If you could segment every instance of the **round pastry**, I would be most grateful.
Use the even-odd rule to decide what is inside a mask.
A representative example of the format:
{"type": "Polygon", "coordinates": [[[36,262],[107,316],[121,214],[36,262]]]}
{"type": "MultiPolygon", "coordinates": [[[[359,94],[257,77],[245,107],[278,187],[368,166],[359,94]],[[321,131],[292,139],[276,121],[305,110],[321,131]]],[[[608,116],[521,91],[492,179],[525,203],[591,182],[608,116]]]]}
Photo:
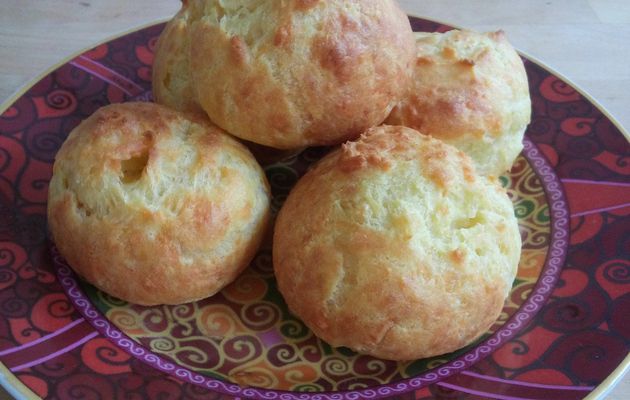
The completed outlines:
{"type": "Polygon", "coordinates": [[[453,30],[446,33],[416,33],[416,58],[414,80],[406,97],[394,109],[385,123],[411,127],[453,145],[468,154],[474,161],[480,174],[497,176],[510,169],[515,159],[523,148],[522,141],[525,130],[530,121],[531,107],[527,77],[522,60],[507,40],[503,31],[482,34],[473,32],[453,30]]]}
{"type": "Polygon", "coordinates": [[[511,202],[505,191],[492,180],[477,175],[468,156],[449,145],[405,127],[382,126],[370,130],[355,142],[349,142],[325,157],[297,183],[280,212],[275,227],[273,250],[273,261],[278,287],[289,307],[318,336],[334,346],[343,346],[384,359],[407,360],[428,357],[453,351],[468,344],[488,329],[499,316],[516,274],[521,245],[519,230],[511,202]]]}
{"type": "Polygon", "coordinates": [[[152,76],[152,87],[154,100],[158,103],[168,106],[176,110],[184,112],[206,114],[197,103],[191,83],[189,60],[188,55],[190,47],[188,32],[188,8],[183,7],[174,18],[169,21],[160,36],[156,48],[152,76]]]}
{"type": "MultiPolygon", "coordinates": [[[[183,3],[183,9],[171,25],[187,22],[187,46],[175,46],[178,60],[180,48],[188,46],[189,65],[180,68],[174,63],[165,63],[168,71],[155,73],[158,80],[177,75],[189,72],[196,100],[212,121],[235,136],[260,144],[281,149],[290,149],[314,145],[337,144],[383,122],[410,82],[414,48],[413,34],[407,17],[394,0],[375,1],[307,0],[282,1],[272,0],[236,0],[228,2],[217,0],[190,0],[183,3]]],[[[168,50],[165,45],[158,48],[157,60],[170,58],[159,53],[168,50]]],[[[162,36],[179,35],[179,30],[167,29],[162,36]]],[[[158,100],[170,104],[178,104],[158,94],[158,100]]],[[[173,89],[173,95],[187,96],[173,89]]],[[[162,38],[161,43],[169,43],[172,39],[162,38]]]]}
{"type": "Polygon", "coordinates": [[[183,303],[211,296],[233,280],[251,261],[263,236],[269,216],[269,189],[264,173],[246,148],[235,140],[202,120],[192,120],[165,107],[149,103],[126,103],[103,107],[73,130],[57,154],[49,189],[48,210],[49,227],[58,249],[77,273],[98,288],[124,300],[143,305],[183,303]]]}

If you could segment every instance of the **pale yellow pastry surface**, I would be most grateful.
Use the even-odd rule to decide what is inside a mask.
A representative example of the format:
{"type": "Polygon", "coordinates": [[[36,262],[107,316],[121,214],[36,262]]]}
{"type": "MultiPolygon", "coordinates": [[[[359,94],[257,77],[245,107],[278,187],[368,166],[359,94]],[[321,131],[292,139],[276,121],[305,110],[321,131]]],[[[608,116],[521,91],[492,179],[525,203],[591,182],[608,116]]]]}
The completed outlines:
{"type": "Polygon", "coordinates": [[[190,109],[187,98],[192,88],[195,97],[193,102],[200,105],[213,122],[237,137],[275,148],[288,149],[307,146],[337,144],[357,136],[367,129],[383,122],[410,82],[414,45],[412,31],[407,17],[394,0],[375,1],[367,0],[298,0],[294,1],[256,0],[225,1],[219,0],[190,0],[183,3],[182,9],[164,32],[156,56],[157,67],[154,84],[158,101],[182,109],[190,109]]]}
{"type": "Polygon", "coordinates": [[[466,345],[486,331],[499,315],[515,277],[520,254],[521,240],[512,204],[505,191],[493,181],[477,174],[468,156],[449,145],[405,127],[382,126],[370,130],[357,141],[347,143],[324,158],[297,183],[279,214],[274,232],[273,261],[279,288],[290,309],[320,337],[334,346],[343,346],[384,359],[407,360],[428,357],[453,351],[466,345]]]}
{"type": "Polygon", "coordinates": [[[523,148],[522,140],[531,116],[531,103],[527,76],[522,61],[502,31],[487,33],[454,30],[446,33],[416,33],[416,59],[414,69],[414,78],[404,98],[394,109],[386,123],[408,126],[453,145],[469,155],[482,175],[498,176],[510,169],[514,161],[523,148]]]}
{"type": "Polygon", "coordinates": [[[234,279],[253,257],[261,241],[269,216],[269,187],[263,172],[247,149],[231,137],[201,119],[192,119],[159,105],[148,103],[124,103],[102,107],[72,131],[57,155],[49,191],[48,222],[56,245],[74,270],[99,289],[124,300],[143,305],[183,303],[211,296],[234,279]]]}

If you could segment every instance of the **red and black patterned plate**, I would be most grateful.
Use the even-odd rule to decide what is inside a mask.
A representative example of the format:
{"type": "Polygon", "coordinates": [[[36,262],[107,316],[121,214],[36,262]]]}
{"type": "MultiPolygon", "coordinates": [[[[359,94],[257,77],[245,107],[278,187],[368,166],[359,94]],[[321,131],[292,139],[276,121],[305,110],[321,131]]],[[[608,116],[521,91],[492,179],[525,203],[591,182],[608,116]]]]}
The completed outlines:
{"type": "MultiPolygon", "coordinates": [[[[523,240],[523,250],[518,275],[501,317],[489,331],[475,343],[455,353],[426,360],[398,363],[358,355],[345,348],[334,349],[314,336],[300,321],[289,313],[276,288],[272,271],[269,242],[263,246],[251,265],[236,282],[212,298],[180,306],[139,307],[108,296],[79,279],[47,240],[46,219],[47,189],[56,152],[71,129],[104,104],[133,100],[149,101],[154,44],[164,24],[157,24],[118,38],[79,55],[47,75],[0,111],[0,382],[17,397],[92,398],[175,398],[354,399],[394,396],[411,399],[578,399],[607,388],[606,377],[617,378],[629,363],[630,342],[630,146],[624,134],[597,106],[565,81],[533,62],[525,59],[533,103],[533,118],[526,134],[525,149],[510,172],[501,178],[515,205],[523,240]]],[[[266,167],[273,191],[275,212],[306,167],[328,150],[313,147],[289,159],[266,167]]],[[[414,30],[446,31],[448,26],[412,17],[414,30]]]]}

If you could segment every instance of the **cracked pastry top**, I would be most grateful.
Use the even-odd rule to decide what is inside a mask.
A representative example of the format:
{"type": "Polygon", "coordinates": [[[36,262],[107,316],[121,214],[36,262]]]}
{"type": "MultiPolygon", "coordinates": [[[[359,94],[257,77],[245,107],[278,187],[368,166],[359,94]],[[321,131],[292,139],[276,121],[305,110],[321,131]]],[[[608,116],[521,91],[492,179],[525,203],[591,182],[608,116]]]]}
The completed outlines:
{"type": "Polygon", "coordinates": [[[49,227],[56,245],[69,264],[78,274],[103,291],[127,301],[144,305],[184,303],[210,296],[229,283],[247,266],[260,244],[269,216],[269,189],[264,173],[246,148],[228,135],[201,119],[190,118],[159,105],[148,103],[125,103],[102,107],[72,131],[57,154],[49,189],[48,216],[49,227]]]}
{"type": "Polygon", "coordinates": [[[307,146],[339,144],[382,122],[399,100],[410,82],[414,51],[413,33],[407,17],[395,0],[374,1],[370,0],[300,0],[288,1],[266,0],[189,0],[184,2],[181,10],[168,24],[160,38],[156,51],[153,84],[156,101],[174,108],[189,111],[203,109],[214,123],[239,138],[274,148],[289,149],[307,146]]]}
{"type": "Polygon", "coordinates": [[[279,288],[290,309],[318,336],[334,346],[343,346],[384,359],[403,360],[417,359],[451,352],[468,344],[486,331],[499,316],[516,274],[520,254],[521,240],[512,204],[504,189],[491,179],[478,175],[469,157],[452,146],[404,127],[384,126],[370,130],[354,142],[349,142],[325,157],[296,184],[279,213],[274,232],[273,262],[279,288]]]}
{"type": "Polygon", "coordinates": [[[444,141],[463,151],[471,157],[480,175],[498,176],[511,168],[514,161],[523,148],[522,139],[531,117],[531,104],[528,81],[523,62],[502,31],[486,33],[454,30],[444,33],[416,33],[416,57],[413,81],[403,99],[393,110],[386,123],[392,125],[404,125],[444,141]]]}

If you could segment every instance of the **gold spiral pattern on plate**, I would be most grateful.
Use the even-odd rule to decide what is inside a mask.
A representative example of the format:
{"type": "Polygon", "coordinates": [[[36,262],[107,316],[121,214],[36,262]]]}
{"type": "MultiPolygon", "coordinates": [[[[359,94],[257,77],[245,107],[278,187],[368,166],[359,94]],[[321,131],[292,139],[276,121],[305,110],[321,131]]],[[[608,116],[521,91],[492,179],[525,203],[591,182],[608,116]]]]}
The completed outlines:
{"type": "MultiPolygon", "coordinates": [[[[396,363],[359,355],[343,348],[334,348],[320,340],[295,317],[290,313],[277,289],[273,274],[272,259],[268,244],[271,239],[267,237],[266,244],[239,278],[220,293],[211,298],[187,304],[174,306],[141,307],[128,304],[97,291],[91,297],[115,325],[135,340],[148,345],[151,350],[195,371],[242,385],[293,391],[322,391],[347,390],[395,381],[441,365],[456,355],[446,355],[430,359],[396,363]]],[[[515,206],[523,239],[523,248],[516,280],[502,313],[487,333],[492,333],[506,322],[523,303],[536,283],[546,258],[549,239],[549,209],[538,177],[523,157],[517,160],[511,173],[500,178],[515,206]]],[[[304,155],[266,170],[268,174],[286,174],[269,180],[276,182],[288,182],[295,178],[293,161],[311,156],[304,155]]],[[[289,188],[282,186],[278,196],[286,196],[289,188]]]]}

